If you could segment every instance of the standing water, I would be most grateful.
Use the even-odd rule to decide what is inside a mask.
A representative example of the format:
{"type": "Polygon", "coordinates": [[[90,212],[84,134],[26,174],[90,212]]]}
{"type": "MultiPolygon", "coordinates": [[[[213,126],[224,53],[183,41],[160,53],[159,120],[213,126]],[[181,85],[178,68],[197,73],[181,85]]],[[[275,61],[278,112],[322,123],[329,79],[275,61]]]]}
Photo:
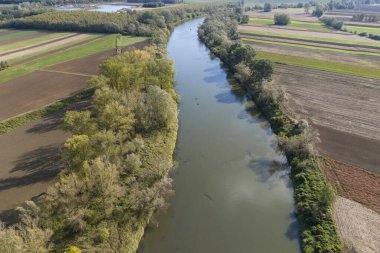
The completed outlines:
{"type": "Polygon", "coordinates": [[[221,67],[219,59],[210,59],[209,50],[198,40],[197,29],[204,19],[190,21],[175,28],[168,45],[169,57],[173,60],[176,71],[177,92],[181,95],[179,120],[180,124],[176,156],[179,165],[174,176],[175,195],[170,199],[170,205],[167,211],[155,217],[158,227],[147,229],[145,237],[140,246],[139,253],[286,253],[299,252],[297,228],[297,223],[292,213],[294,212],[290,186],[284,158],[275,152],[273,144],[274,136],[263,120],[251,115],[245,110],[247,102],[244,97],[233,94],[227,79],[227,74],[221,67]]]}

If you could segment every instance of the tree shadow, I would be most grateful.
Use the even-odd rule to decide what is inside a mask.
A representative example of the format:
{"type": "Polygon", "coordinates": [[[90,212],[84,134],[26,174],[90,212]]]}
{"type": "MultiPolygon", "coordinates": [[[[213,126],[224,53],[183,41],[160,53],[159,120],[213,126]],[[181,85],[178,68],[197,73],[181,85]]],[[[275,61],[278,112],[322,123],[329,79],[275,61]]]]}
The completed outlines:
{"type": "Polygon", "coordinates": [[[60,146],[56,145],[49,145],[26,153],[19,158],[15,163],[15,165],[11,172],[24,172],[24,175],[16,177],[10,177],[0,180],[0,190],[4,190],[16,187],[24,186],[40,182],[44,182],[49,181],[55,178],[62,168],[61,153],[60,146]]]}
{"type": "Polygon", "coordinates": [[[27,133],[38,133],[40,134],[59,129],[60,125],[64,122],[63,121],[64,112],[63,111],[49,116],[44,117],[41,123],[37,124],[31,128],[27,130],[27,133]]]}

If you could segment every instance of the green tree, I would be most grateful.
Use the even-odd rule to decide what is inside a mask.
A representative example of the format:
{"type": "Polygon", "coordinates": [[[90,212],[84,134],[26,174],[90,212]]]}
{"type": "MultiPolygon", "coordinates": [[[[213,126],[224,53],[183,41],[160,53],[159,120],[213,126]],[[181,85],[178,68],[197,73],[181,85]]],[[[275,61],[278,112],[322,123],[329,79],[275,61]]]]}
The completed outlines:
{"type": "Polygon", "coordinates": [[[265,3],[264,6],[264,12],[271,12],[272,10],[272,5],[269,3],[265,3]]]}
{"type": "Polygon", "coordinates": [[[290,24],[290,19],[289,15],[285,14],[275,14],[274,19],[275,26],[276,25],[280,25],[282,26],[290,24]]]}

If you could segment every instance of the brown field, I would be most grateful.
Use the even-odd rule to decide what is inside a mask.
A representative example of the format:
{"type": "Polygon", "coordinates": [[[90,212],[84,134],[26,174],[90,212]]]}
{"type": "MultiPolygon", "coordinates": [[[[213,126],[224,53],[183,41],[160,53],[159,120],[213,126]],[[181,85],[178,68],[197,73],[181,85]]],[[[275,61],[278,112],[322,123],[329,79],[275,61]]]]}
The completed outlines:
{"type": "MultiPolygon", "coordinates": [[[[10,132],[0,136],[0,148],[2,151],[0,154],[0,219],[9,218],[10,210],[18,206],[26,200],[37,197],[46,191],[47,187],[53,183],[56,176],[62,167],[61,158],[61,149],[63,143],[70,135],[59,129],[65,110],[63,110],[41,119],[31,122],[10,132]]],[[[89,106],[89,101],[84,101],[68,108],[72,110],[77,110],[85,108],[89,106]]]]}
{"type": "Polygon", "coordinates": [[[292,20],[305,21],[315,22],[319,19],[315,17],[310,14],[305,14],[303,8],[299,9],[291,8],[287,9],[274,9],[270,12],[256,11],[252,11],[245,13],[252,17],[273,19],[275,14],[278,13],[284,13],[289,15],[292,20]]]}
{"type": "MultiPolygon", "coordinates": [[[[361,65],[371,67],[376,67],[380,68],[380,56],[375,56],[354,54],[350,54],[339,52],[322,50],[326,47],[319,44],[321,46],[321,50],[290,46],[286,45],[281,45],[249,41],[248,40],[243,43],[253,45],[254,48],[259,51],[274,53],[288,55],[303,57],[321,60],[325,60],[328,59],[329,61],[336,62],[361,65]]],[[[291,43],[293,44],[302,45],[297,43],[291,43]]],[[[341,47],[336,49],[342,49],[341,47]]],[[[358,49],[354,50],[350,51],[355,51],[358,49]]],[[[261,40],[263,39],[257,38],[261,40]]]]}
{"type": "Polygon", "coordinates": [[[294,118],[306,118],[320,133],[322,142],[319,144],[320,152],[336,159],[380,174],[380,157],[378,152],[380,145],[380,80],[374,79],[363,78],[328,72],[284,65],[276,65],[273,81],[282,87],[289,99],[285,106],[285,110],[294,118]]]}
{"type": "MultiPolygon", "coordinates": [[[[23,113],[31,111],[73,94],[87,87],[86,81],[92,76],[99,72],[99,65],[107,58],[113,55],[114,51],[110,50],[74,60],[55,65],[45,69],[36,71],[3,83],[0,87],[0,121],[23,113]]],[[[130,46],[127,48],[140,48],[146,45],[146,42],[141,42],[130,46]]]]}
{"type": "Polygon", "coordinates": [[[327,158],[323,160],[323,171],[325,175],[329,182],[333,184],[337,190],[339,195],[346,198],[353,200],[373,209],[380,213],[380,176],[366,171],[357,167],[344,163],[333,160],[327,158]],[[353,177],[356,180],[352,180],[353,177]]]}

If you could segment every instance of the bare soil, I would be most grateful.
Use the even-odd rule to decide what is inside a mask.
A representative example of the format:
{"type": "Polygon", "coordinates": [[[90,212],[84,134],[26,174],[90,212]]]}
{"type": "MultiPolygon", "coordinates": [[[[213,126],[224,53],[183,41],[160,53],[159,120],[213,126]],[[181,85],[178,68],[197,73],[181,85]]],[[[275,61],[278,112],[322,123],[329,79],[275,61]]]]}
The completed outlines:
{"type": "Polygon", "coordinates": [[[44,193],[49,185],[51,185],[62,168],[61,153],[61,149],[64,142],[70,135],[62,131],[60,127],[64,113],[67,109],[74,110],[81,110],[89,107],[90,101],[83,101],[63,110],[48,116],[42,119],[31,122],[10,132],[0,136],[0,168],[0,219],[7,219],[10,214],[12,209],[20,205],[26,200],[39,196],[44,193]]]}
{"type": "Polygon", "coordinates": [[[323,171],[325,176],[330,183],[334,185],[337,191],[338,195],[352,200],[362,204],[380,213],[380,176],[351,165],[328,158],[325,158],[322,163],[323,167],[323,171]]]}
{"type": "Polygon", "coordinates": [[[256,50],[261,51],[280,54],[296,56],[315,59],[322,60],[328,59],[328,61],[335,62],[354,64],[371,67],[376,67],[380,68],[380,56],[360,55],[350,54],[339,52],[330,51],[304,48],[300,47],[296,47],[284,45],[280,45],[265,43],[249,41],[244,41],[244,43],[252,45],[256,50]]]}
{"type": "Polygon", "coordinates": [[[248,15],[252,17],[263,18],[273,19],[275,14],[280,13],[288,14],[291,19],[293,20],[315,22],[319,19],[315,17],[310,14],[305,14],[304,9],[298,9],[290,8],[288,9],[274,9],[270,12],[257,11],[253,11],[247,12],[248,15]]]}
{"type": "Polygon", "coordinates": [[[344,252],[349,253],[377,253],[380,248],[380,214],[372,210],[365,207],[360,204],[345,198],[337,197],[334,204],[334,212],[335,220],[337,224],[339,233],[344,245],[344,252]]]}
{"type": "Polygon", "coordinates": [[[68,37],[67,37],[46,43],[21,50],[18,50],[15,52],[4,54],[1,55],[1,60],[5,61],[26,55],[31,54],[59,46],[68,43],[72,42],[86,38],[90,36],[89,34],[75,34],[75,35],[68,37]]]}
{"type": "Polygon", "coordinates": [[[357,77],[323,71],[284,65],[275,65],[275,74],[273,79],[274,83],[280,85],[287,95],[289,100],[284,106],[286,111],[293,117],[297,119],[304,118],[308,120],[315,128],[319,130],[321,141],[318,147],[322,153],[337,160],[345,162],[374,172],[380,174],[380,157],[379,153],[380,147],[380,80],[357,77]]]}
{"type": "Polygon", "coordinates": [[[376,41],[365,37],[361,37],[350,33],[335,31],[337,32],[324,32],[305,30],[302,31],[298,29],[297,30],[293,29],[285,29],[273,27],[269,27],[246,25],[240,25],[238,29],[245,30],[249,30],[261,32],[267,32],[285,35],[292,35],[319,38],[335,39],[344,40],[362,42],[366,42],[380,45],[380,41],[376,41]]]}

